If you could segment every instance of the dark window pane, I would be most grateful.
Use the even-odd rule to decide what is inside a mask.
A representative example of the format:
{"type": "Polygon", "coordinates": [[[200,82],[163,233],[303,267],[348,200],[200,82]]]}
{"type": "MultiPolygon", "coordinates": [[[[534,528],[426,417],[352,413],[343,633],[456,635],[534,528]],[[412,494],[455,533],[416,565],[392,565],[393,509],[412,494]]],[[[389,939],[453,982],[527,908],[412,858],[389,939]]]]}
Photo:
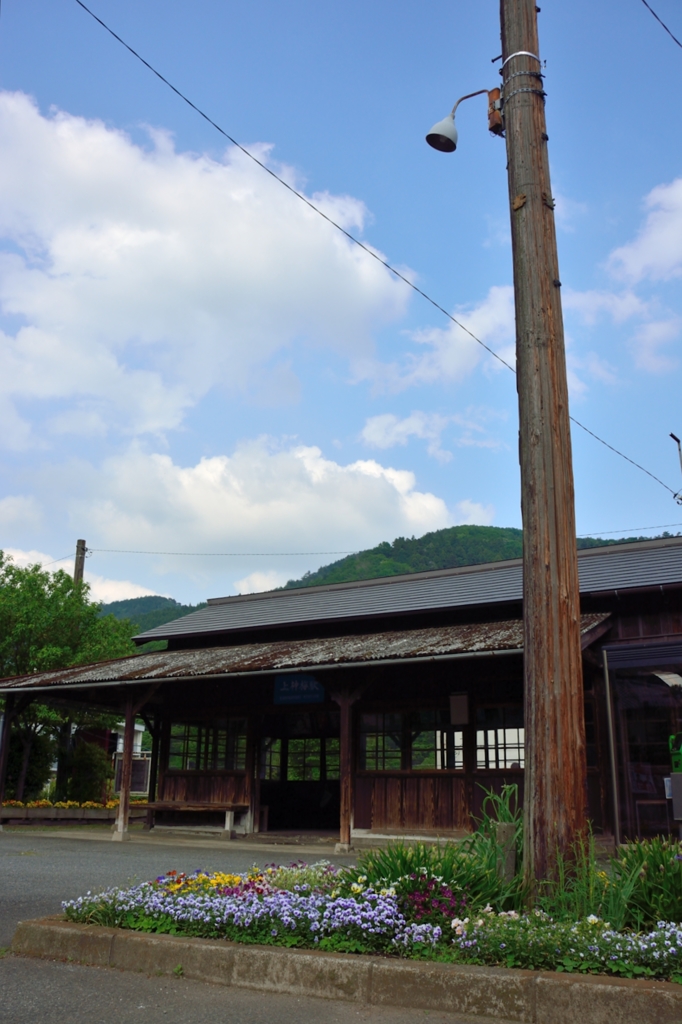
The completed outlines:
{"type": "Polygon", "coordinates": [[[477,725],[476,744],[477,748],[476,763],[477,768],[501,769],[514,768],[523,768],[525,764],[525,734],[523,726],[523,708],[519,706],[515,707],[498,706],[479,708],[477,712],[477,725]]]}
{"type": "Polygon", "coordinates": [[[340,740],[337,738],[326,738],[325,743],[326,779],[331,780],[336,780],[340,778],[340,740]]]}
{"type": "Polygon", "coordinates": [[[369,714],[361,716],[360,729],[360,768],[368,770],[383,771],[401,769],[403,761],[403,724],[404,716],[400,714],[369,714]]]}
{"type": "Polygon", "coordinates": [[[321,742],[319,738],[293,738],[288,741],[288,753],[287,776],[288,781],[319,781],[321,774],[321,742]]]}
{"type": "Polygon", "coordinates": [[[280,738],[264,738],[262,742],[261,755],[260,778],[269,781],[279,781],[281,776],[281,750],[282,742],[280,738]]]}

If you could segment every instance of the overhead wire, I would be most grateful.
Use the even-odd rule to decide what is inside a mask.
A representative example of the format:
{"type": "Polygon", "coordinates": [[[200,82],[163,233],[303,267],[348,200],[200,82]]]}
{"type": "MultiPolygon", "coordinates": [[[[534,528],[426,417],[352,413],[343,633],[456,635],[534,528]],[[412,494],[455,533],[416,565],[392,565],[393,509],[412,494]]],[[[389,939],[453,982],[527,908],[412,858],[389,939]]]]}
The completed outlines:
{"type": "Polygon", "coordinates": [[[197,557],[289,557],[354,554],[356,550],[332,551],[264,552],[182,552],[116,549],[100,549],[87,547],[87,552],[108,553],[121,553],[141,555],[155,555],[197,557]]]}
{"type": "Polygon", "coordinates": [[[577,535],[577,539],[588,538],[600,538],[598,537],[624,533],[627,534],[633,534],[638,531],[645,531],[657,529],[664,529],[676,527],[682,527],[682,523],[677,523],[673,524],[660,524],[656,526],[650,526],[604,531],[594,531],[585,534],[577,535]]]}
{"type": "MultiPolygon", "coordinates": [[[[494,358],[516,375],[515,368],[440,304],[406,276],[312,202],[234,138],[165,77],[89,8],[82,0],[74,1],[97,22],[115,39],[179,97],[232,144],[269,175],[342,234],[383,266],[391,273],[423,298],[449,320],[461,329],[494,358]]],[[[569,417],[572,422],[610,450],[649,476],[675,497],[676,492],[652,473],[606,441],[572,416],[569,417]]]]}
{"type": "Polygon", "coordinates": [[[646,0],[642,0],[645,6],[659,23],[678,46],[682,49],[682,44],[658,15],[652,8],[646,0]]]}

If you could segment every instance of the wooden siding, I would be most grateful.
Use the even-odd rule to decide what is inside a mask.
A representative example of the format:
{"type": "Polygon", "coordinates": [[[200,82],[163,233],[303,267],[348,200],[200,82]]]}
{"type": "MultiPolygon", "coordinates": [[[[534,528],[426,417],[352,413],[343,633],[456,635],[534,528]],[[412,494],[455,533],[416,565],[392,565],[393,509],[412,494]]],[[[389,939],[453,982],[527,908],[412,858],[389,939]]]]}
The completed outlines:
{"type": "Polygon", "coordinates": [[[466,795],[466,782],[464,774],[424,773],[379,773],[357,775],[355,782],[355,807],[354,828],[381,830],[451,831],[469,828],[466,795]]]}
{"type": "Polygon", "coordinates": [[[173,770],[164,772],[160,778],[158,799],[163,801],[207,803],[223,803],[250,804],[250,787],[247,773],[206,772],[173,770]]]}

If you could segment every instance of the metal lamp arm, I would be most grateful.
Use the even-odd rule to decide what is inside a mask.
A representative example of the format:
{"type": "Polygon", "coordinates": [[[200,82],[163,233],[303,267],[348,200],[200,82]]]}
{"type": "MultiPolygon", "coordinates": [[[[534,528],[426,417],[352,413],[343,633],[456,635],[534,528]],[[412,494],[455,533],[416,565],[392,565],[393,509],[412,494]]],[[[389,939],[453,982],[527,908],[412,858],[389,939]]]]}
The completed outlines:
{"type": "Polygon", "coordinates": [[[488,94],[489,90],[484,89],[473,93],[460,97],[456,102],[452,109],[451,116],[455,117],[454,116],[457,109],[460,103],[470,98],[480,95],[484,94],[488,94]]]}

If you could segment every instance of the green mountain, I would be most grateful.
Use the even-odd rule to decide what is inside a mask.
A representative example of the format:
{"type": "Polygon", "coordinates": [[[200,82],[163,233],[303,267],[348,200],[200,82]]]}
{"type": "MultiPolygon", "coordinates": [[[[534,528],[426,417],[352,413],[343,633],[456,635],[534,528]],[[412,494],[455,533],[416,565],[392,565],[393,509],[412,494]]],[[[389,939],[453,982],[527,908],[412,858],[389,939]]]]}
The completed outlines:
{"type": "Polygon", "coordinates": [[[129,619],[136,626],[136,632],[140,633],[184,616],[205,606],[205,602],[195,606],[191,605],[184,605],[170,598],[153,595],[112,602],[102,606],[102,615],[110,614],[119,619],[129,619]]]}
{"type": "MultiPolygon", "coordinates": [[[[420,538],[398,538],[391,543],[383,542],[371,549],[353,554],[305,575],[300,580],[289,580],[283,589],[288,589],[346,582],[492,562],[522,557],[522,533],[521,529],[470,525],[463,525],[428,533],[420,538]]],[[[621,538],[617,540],[586,537],[577,540],[578,549],[641,541],[654,538],[637,537],[621,538]]]]}

